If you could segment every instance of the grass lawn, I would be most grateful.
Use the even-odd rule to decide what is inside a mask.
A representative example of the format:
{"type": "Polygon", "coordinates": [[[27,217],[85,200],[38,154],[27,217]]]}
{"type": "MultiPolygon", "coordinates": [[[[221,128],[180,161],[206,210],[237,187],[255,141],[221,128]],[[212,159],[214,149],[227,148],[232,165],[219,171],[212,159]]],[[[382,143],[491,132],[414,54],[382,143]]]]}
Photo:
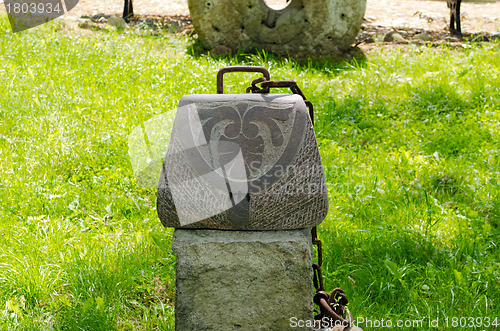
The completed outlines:
{"type": "MultiPolygon", "coordinates": [[[[216,93],[215,76],[221,66],[242,64],[267,66],[273,79],[295,79],[316,110],[316,131],[327,176],[331,212],[318,231],[324,247],[326,288],[343,287],[350,299],[350,308],[355,316],[375,320],[423,320],[425,330],[430,319],[439,319],[441,329],[458,317],[485,317],[500,324],[500,145],[500,50],[497,42],[452,49],[409,46],[406,50],[375,49],[369,52],[366,60],[329,64],[314,62],[299,65],[288,59],[277,59],[264,53],[220,59],[186,54],[190,39],[136,29],[128,32],[72,30],[57,22],[12,35],[7,17],[0,17],[0,330],[173,330],[174,257],[170,249],[172,230],[161,227],[155,211],[155,190],[136,186],[128,156],[127,138],[133,128],[149,118],[166,112],[172,119],[179,99],[186,94],[216,93]]],[[[226,90],[240,93],[254,75],[228,75],[226,90]]]]}

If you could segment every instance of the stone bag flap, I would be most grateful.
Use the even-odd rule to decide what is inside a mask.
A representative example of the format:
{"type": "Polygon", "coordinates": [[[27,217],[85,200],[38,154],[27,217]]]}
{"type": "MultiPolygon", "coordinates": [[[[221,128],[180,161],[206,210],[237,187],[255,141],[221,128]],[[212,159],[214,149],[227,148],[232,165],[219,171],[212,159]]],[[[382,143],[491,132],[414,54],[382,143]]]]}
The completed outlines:
{"type": "Polygon", "coordinates": [[[237,230],[277,230],[296,229],[316,226],[322,222],[328,212],[328,198],[325,177],[313,127],[304,98],[297,94],[247,93],[236,94],[187,95],[181,98],[174,121],[169,143],[162,166],[157,195],[157,210],[160,220],[165,227],[237,230]]]}

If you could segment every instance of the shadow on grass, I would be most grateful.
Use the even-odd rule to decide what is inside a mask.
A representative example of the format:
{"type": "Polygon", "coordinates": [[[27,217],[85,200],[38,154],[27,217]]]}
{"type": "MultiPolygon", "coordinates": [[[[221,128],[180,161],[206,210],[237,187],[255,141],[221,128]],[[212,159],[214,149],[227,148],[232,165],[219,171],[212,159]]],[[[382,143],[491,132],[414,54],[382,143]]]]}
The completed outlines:
{"type": "Polygon", "coordinates": [[[221,46],[220,48],[209,49],[205,47],[199,39],[193,38],[193,41],[187,49],[187,54],[197,59],[201,57],[209,57],[215,60],[226,60],[239,63],[243,65],[256,65],[263,62],[275,62],[282,66],[291,64],[298,71],[314,70],[320,72],[331,74],[340,71],[356,69],[366,66],[366,55],[357,47],[353,47],[341,55],[337,54],[319,55],[308,52],[296,53],[285,51],[279,53],[260,49],[254,49],[247,51],[239,50],[235,52],[226,47],[221,46]]]}

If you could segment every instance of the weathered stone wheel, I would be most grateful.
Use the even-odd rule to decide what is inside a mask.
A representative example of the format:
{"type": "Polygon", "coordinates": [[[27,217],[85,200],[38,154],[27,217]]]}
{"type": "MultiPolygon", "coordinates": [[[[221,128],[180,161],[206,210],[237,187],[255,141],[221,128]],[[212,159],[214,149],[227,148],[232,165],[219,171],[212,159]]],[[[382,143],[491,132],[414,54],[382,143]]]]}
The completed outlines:
{"type": "Polygon", "coordinates": [[[210,49],[220,45],[227,47],[232,50],[240,49],[245,51],[258,48],[279,52],[325,54],[341,54],[350,49],[361,26],[366,6],[366,0],[292,0],[285,8],[278,10],[272,9],[262,0],[188,0],[189,7],[193,24],[198,35],[204,46],[210,49]]]}

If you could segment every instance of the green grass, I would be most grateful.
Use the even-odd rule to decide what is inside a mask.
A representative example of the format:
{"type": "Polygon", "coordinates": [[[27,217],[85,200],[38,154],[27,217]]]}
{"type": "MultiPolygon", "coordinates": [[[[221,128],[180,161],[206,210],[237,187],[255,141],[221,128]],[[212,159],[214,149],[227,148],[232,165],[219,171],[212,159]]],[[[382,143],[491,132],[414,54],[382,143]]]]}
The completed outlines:
{"type": "MultiPolygon", "coordinates": [[[[179,98],[186,94],[215,93],[215,74],[221,66],[242,64],[267,66],[275,79],[295,79],[316,108],[316,131],[327,176],[331,212],[318,231],[324,245],[324,271],[328,289],[339,285],[346,290],[354,316],[386,320],[481,316],[500,317],[500,169],[500,57],[498,44],[492,43],[457,49],[410,47],[406,50],[375,50],[367,54],[367,60],[333,64],[312,62],[300,64],[264,53],[219,59],[186,54],[190,39],[136,30],[120,33],[113,30],[94,32],[66,30],[61,24],[51,24],[16,34],[11,34],[5,16],[0,19],[0,250],[0,329],[27,330],[132,330],[173,329],[174,257],[170,249],[172,230],[163,228],[156,216],[155,191],[136,186],[126,148],[128,135],[137,124],[165,111],[173,117],[179,98]]],[[[228,75],[226,91],[242,92],[253,75],[228,75]]]]}

